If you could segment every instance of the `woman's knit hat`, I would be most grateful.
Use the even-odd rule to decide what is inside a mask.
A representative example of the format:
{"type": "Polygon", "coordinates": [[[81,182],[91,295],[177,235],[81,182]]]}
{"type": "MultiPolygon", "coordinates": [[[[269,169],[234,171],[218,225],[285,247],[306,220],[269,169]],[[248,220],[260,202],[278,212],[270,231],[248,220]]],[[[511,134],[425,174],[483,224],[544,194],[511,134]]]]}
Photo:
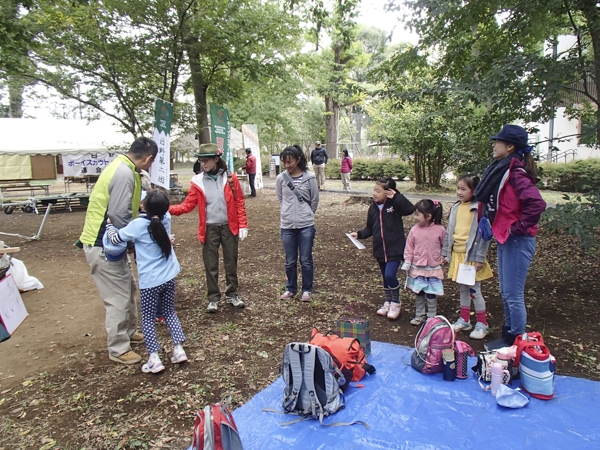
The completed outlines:
{"type": "Polygon", "coordinates": [[[522,126],[506,124],[497,135],[489,137],[493,140],[499,140],[507,143],[514,144],[516,149],[520,149],[524,148],[528,146],[528,133],[522,126]]]}

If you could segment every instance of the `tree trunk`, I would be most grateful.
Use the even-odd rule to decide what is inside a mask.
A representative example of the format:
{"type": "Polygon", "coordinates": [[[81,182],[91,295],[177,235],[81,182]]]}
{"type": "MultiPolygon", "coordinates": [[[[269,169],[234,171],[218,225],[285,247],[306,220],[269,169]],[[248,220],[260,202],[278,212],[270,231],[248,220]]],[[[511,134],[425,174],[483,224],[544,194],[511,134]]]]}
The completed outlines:
{"type": "Polygon", "coordinates": [[[356,142],[354,145],[354,150],[358,152],[359,155],[361,150],[362,136],[362,128],[363,114],[361,110],[360,112],[356,113],[355,118],[357,132],[356,137],[356,142]]]}
{"type": "Polygon", "coordinates": [[[208,86],[204,84],[201,70],[200,57],[197,39],[195,42],[186,45],[186,49],[188,56],[190,68],[193,92],[194,94],[196,119],[199,138],[199,144],[210,143],[210,130],[208,122],[208,108],[206,95],[208,86]]]}
{"type": "Polygon", "coordinates": [[[338,128],[339,112],[339,106],[334,99],[332,94],[328,94],[325,99],[326,113],[326,150],[329,158],[335,159],[337,156],[338,128]]]}
{"type": "Polygon", "coordinates": [[[23,95],[24,85],[18,77],[10,76],[8,80],[9,102],[8,117],[13,118],[22,118],[23,95]]]}

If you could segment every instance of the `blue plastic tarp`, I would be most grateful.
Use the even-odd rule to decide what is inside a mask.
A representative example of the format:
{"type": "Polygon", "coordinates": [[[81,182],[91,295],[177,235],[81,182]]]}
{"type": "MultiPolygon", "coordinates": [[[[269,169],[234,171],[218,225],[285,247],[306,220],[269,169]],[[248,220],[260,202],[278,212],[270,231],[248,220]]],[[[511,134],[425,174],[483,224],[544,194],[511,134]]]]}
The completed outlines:
{"type": "MultiPolygon", "coordinates": [[[[369,431],[360,425],[325,428],[316,420],[309,420],[286,426],[279,425],[298,416],[264,412],[263,408],[280,410],[283,394],[283,382],[281,377],[233,413],[245,449],[442,449],[552,449],[557,448],[600,449],[600,383],[578,378],[555,376],[555,398],[549,401],[538,400],[532,397],[528,405],[520,409],[508,409],[497,405],[495,397],[481,389],[473,372],[469,370],[469,378],[465,380],[444,381],[441,374],[422,375],[409,366],[412,349],[374,341],[369,362],[376,367],[377,373],[360,381],[364,388],[352,386],[346,391],[346,408],[325,419],[324,423],[343,421],[363,420],[370,425],[369,431]]],[[[476,364],[476,358],[470,358],[470,367],[476,364]]]]}

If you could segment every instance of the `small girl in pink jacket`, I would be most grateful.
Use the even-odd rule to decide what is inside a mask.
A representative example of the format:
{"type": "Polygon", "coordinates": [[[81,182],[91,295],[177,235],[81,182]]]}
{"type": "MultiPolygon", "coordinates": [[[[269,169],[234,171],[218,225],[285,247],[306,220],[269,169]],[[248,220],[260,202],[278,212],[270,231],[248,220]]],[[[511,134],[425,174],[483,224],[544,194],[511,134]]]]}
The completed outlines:
{"type": "Polygon", "coordinates": [[[437,311],[437,296],[444,294],[442,281],[444,277],[442,266],[443,259],[441,254],[446,232],[445,228],[441,225],[443,213],[441,204],[437,201],[427,199],[417,202],[414,214],[417,223],[410,231],[407,238],[402,269],[407,271],[407,287],[416,293],[416,315],[409,323],[417,326],[422,324],[427,318],[435,316],[437,311]]]}

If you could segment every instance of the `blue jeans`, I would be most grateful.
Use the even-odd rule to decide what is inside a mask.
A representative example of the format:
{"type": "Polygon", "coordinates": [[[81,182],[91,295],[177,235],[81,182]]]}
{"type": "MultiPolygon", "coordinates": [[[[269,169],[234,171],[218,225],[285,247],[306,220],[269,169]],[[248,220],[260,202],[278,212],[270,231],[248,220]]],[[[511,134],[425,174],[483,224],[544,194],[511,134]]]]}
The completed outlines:
{"type": "Polygon", "coordinates": [[[505,318],[505,326],[510,327],[509,332],[514,335],[523,334],[526,329],[527,314],[524,297],[525,284],[529,268],[536,249],[536,238],[532,236],[510,236],[504,245],[499,243],[497,252],[498,258],[498,276],[500,289],[504,306],[505,318]]]}
{"type": "Polygon", "coordinates": [[[316,231],[314,225],[300,229],[281,229],[281,236],[286,258],[285,265],[286,274],[287,278],[286,289],[295,294],[298,290],[298,277],[297,264],[298,256],[300,256],[300,260],[302,275],[302,292],[311,292],[313,284],[314,270],[312,252],[313,244],[316,231]]]}
{"type": "Polygon", "coordinates": [[[397,276],[398,269],[400,265],[401,261],[390,261],[386,262],[381,260],[378,260],[383,279],[383,285],[385,289],[390,288],[395,289],[399,287],[399,282],[397,276]]]}

